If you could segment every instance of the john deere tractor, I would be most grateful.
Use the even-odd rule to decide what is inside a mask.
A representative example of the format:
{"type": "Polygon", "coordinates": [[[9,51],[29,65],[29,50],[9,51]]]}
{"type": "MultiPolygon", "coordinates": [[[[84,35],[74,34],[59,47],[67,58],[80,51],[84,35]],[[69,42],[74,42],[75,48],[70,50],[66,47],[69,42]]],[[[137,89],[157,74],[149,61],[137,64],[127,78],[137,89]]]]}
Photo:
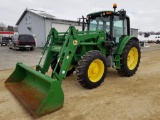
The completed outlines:
{"type": "Polygon", "coordinates": [[[83,22],[79,22],[83,24],[83,31],[76,30],[74,26],[70,26],[66,32],[58,32],[55,28],[51,28],[50,32],[48,36],[47,41],[42,51],[42,56],[35,70],[32,68],[28,67],[22,63],[17,63],[16,68],[6,81],[5,84],[12,92],[24,105],[34,117],[49,113],[61,108],[64,103],[64,94],[62,89],[61,84],[64,78],[69,75],[76,71],[77,81],[85,88],[91,89],[97,87],[103,82],[106,77],[107,72],[107,68],[110,66],[116,69],[121,76],[125,76],[129,77],[135,74],[139,66],[141,54],[139,44],[139,40],[135,37],[130,36],[130,20],[126,13],[124,10],[116,11],[116,4],[114,4],[114,11],[102,11],[94,13],[88,14],[87,18],[83,18],[83,22]],[[51,76],[44,75],[51,66],[52,70],[51,76]],[[44,54],[46,56],[43,65],[40,64],[44,54]],[[86,30],[84,31],[85,26],[86,26],[86,30]]]}

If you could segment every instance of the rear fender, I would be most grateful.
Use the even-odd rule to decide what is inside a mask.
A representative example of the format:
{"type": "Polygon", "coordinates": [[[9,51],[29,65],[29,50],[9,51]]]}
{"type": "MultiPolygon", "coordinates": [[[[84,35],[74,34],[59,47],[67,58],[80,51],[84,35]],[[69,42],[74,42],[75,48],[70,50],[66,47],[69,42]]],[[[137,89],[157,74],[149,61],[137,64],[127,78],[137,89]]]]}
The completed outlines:
{"type": "Polygon", "coordinates": [[[128,41],[132,40],[139,41],[138,38],[130,36],[124,36],[126,37],[122,37],[120,40],[120,42],[117,48],[117,50],[115,54],[115,63],[116,69],[120,69],[121,68],[120,61],[121,54],[122,54],[125,47],[128,42],[128,41]]]}

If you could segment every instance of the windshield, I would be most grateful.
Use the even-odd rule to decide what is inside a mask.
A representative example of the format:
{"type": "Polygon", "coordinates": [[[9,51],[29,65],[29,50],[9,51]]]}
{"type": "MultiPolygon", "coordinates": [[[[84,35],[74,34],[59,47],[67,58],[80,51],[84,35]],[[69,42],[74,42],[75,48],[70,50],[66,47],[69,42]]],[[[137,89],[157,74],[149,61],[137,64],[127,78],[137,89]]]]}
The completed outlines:
{"type": "Polygon", "coordinates": [[[32,35],[19,35],[19,40],[23,41],[27,41],[25,40],[30,41],[34,41],[34,39],[32,35]]]}
{"type": "Polygon", "coordinates": [[[93,31],[102,30],[106,32],[109,32],[110,30],[110,16],[105,16],[107,17],[97,17],[90,19],[89,31],[93,31]]]}
{"type": "Polygon", "coordinates": [[[1,42],[10,42],[8,41],[13,39],[11,37],[2,37],[1,42]]]}
{"type": "Polygon", "coordinates": [[[2,37],[2,40],[10,40],[12,38],[8,37],[2,37]]]}

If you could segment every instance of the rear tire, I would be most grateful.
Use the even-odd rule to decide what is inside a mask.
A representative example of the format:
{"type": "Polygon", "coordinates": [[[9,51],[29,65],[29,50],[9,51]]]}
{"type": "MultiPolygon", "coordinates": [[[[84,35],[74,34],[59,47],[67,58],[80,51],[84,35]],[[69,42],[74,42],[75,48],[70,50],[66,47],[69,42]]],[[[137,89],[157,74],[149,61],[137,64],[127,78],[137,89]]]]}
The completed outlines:
{"type": "Polygon", "coordinates": [[[108,68],[106,61],[106,57],[102,55],[101,51],[93,50],[88,52],[84,55],[83,55],[78,63],[78,65],[76,69],[77,80],[78,80],[81,85],[85,88],[86,88],[90,89],[98,87],[104,80],[106,76],[107,72],[107,68],[108,68]]]}
{"type": "Polygon", "coordinates": [[[29,49],[32,51],[35,49],[32,47],[29,49]]]}
{"type": "Polygon", "coordinates": [[[120,61],[121,65],[121,69],[117,69],[117,71],[120,75],[125,76],[129,76],[127,77],[133,76],[136,72],[139,66],[141,54],[139,45],[138,41],[132,40],[128,41],[128,42],[125,47],[122,54],[121,55],[121,59],[120,61]]]}

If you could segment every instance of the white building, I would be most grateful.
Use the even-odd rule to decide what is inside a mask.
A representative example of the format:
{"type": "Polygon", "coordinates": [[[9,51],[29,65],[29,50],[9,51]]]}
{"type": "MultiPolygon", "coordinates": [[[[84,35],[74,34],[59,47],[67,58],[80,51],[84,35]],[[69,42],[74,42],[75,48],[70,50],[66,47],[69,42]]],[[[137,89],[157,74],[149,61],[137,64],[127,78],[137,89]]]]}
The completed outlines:
{"type": "Polygon", "coordinates": [[[131,28],[130,31],[130,35],[136,37],[138,37],[138,29],[136,28],[131,28]]]}
{"type": "Polygon", "coordinates": [[[21,34],[31,34],[36,38],[37,46],[38,47],[43,47],[47,39],[47,37],[51,28],[52,27],[56,28],[58,32],[64,32],[68,29],[70,25],[74,25],[78,30],[82,30],[82,26],[79,26],[77,21],[65,20],[60,19],[56,19],[54,16],[44,13],[31,10],[26,9],[23,13],[19,19],[16,24],[18,27],[18,33],[21,34]]]}
{"type": "Polygon", "coordinates": [[[138,35],[139,40],[142,41],[146,41],[144,42],[151,41],[155,41],[160,40],[160,35],[151,35],[148,37],[144,37],[144,34],[140,35],[138,35]]]}

